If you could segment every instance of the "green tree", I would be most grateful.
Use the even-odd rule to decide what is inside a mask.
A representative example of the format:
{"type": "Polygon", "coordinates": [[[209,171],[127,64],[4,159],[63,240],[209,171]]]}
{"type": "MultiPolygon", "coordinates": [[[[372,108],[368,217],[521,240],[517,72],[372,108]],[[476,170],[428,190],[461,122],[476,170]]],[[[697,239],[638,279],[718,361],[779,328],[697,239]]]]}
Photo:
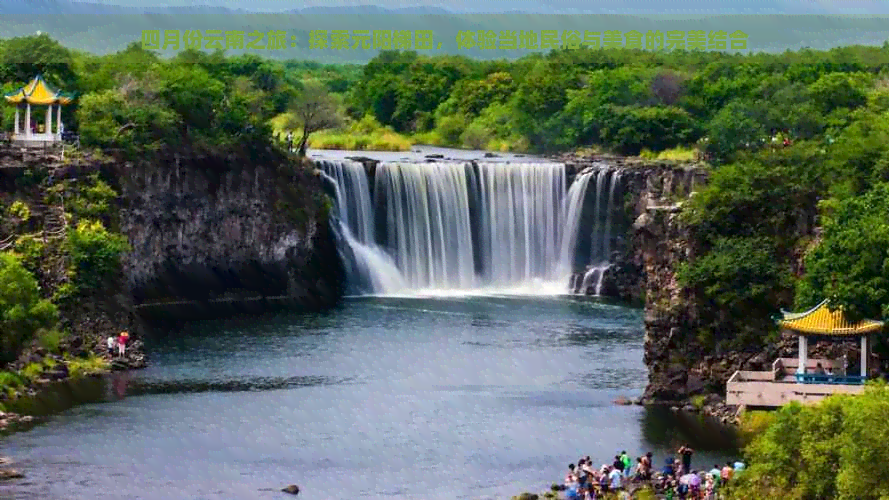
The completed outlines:
{"type": "Polygon", "coordinates": [[[762,145],[769,136],[763,125],[759,113],[761,109],[752,103],[743,101],[732,101],[717,113],[707,127],[705,150],[715,162],[726,162],[737,150],[748,150],[755,149],[762,145]]]}
{"type": "Polygon", "coordinates": [[[42,328],[49,328],[54,325],[57,319],[57,308],[50,302],[40,298],[39,288],[35,277],[25,269],[17,258],[8,252],[0,252],[0,362],[7,363],[15,359],[24,345],[31,340],[36,332],[42,328]]]}
{"type": "Polygon", "coordinates": [[[68,234],[66,245],[71,261],[71,271],[72,279],[75,284],[76,292],[84,294],[100,290],[107,282],[111,278],[121,272],[120,259],[129,248],[126,238],[122,235],[110,232],[99,221],[83,220],[68,234]]]}
{"type": "Polygon", "coordinates": [[[293,103],[291,108],[297,122],[290,126],[296,125],[302,129],[302,135],[298,143],[297,149],[299,155],[305,156],[310,134],[321,130],[338,127],[342,122],[342,118],[338,113],[338,106],[336,102],[328,93],[324,85],[317,81],[310,81],[305,84],[302,91],[293,103]]]}
{"type": "Polygon", "coordinates": [[[889,184],[881,183],[876,185],[864,195],[824,204],[822,241],[810,251],[805,260],[806,272],[798,287],[798,301],[800,306],[813,306],[825,298],[830,298],[833,306],[842,306],[851,318],[879,318],[889,314],[889,222],[885,216],[889,211],[889,184]]]}

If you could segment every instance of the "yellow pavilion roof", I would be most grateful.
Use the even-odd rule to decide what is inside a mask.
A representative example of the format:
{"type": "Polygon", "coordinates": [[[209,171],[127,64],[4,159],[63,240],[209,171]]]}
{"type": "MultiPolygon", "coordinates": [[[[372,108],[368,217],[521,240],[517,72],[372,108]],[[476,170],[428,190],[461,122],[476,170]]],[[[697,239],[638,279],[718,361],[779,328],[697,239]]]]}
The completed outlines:
{"type": "Polygon", "coordinates": [[[24,102],[36,105],[64,104],[68,104],[73,100],[73,96],[70,95],[53,88],[47,84],[41,75],[37,75],[30,83],[19,89],[4,95],[5,99],[11,103],[18,104],[24,102]]]}
{"type": "Polygon", "coordinates": [[[782,311],[783,318],[778,320],[778,324],[785,328],[801,333],[820,335],[860,335],[881,330],[884,322],[866,319],[856,322],[848,321],[841,310],[829,311],[828,300],[824,300],[812,309],[801,313],[794,313],[782,311]]]}

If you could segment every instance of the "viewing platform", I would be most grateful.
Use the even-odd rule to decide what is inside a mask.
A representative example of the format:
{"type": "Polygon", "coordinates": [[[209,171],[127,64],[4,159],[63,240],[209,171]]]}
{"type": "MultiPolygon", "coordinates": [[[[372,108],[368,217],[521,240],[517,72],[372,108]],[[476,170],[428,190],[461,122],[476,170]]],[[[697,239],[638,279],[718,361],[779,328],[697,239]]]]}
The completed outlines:
{"type": "Polygon", "coordinates": [[[774,362],[770,371],[736,371],[726,383],[726,401],[728,405],[769,408],[776,408],[793,401],[804,403],[814,403],[834,394],[858,394],[863,392],[868,373],[869,350],[868,339],[870,334],[881,331],[884,325],[882,321],[864,320],[856,322],[848,321],[841,310],[830,310],[827,299],[810,310],[802,313],[781,312],[783,317],[777,323],[784,328],[796,332],[799,337],[799,358],[779,358],[774,362]],[[847,360],[815,359],[808,358],[808,337],[839,338],[860,337],[861,353],[859,374],[847,373],[847,360]]]}
{"type": "Polygon", "coordinates": [[[800,362],[795,358],[779,358],[773,363],[771,371],[736,371],[727,383],[726,404],[737,406],[776,408],[793,401],[804,403],[812,403],[834,394],[858,394],[863,392],[865,377],[837,373],[843,361],[823,359],[809,359],[806,366],[808,374],[797,373],[800,362]],[[829,367],[834,373],[833,375],[817,375],[813,373],[819,363],[826,371],[829,367]]]}

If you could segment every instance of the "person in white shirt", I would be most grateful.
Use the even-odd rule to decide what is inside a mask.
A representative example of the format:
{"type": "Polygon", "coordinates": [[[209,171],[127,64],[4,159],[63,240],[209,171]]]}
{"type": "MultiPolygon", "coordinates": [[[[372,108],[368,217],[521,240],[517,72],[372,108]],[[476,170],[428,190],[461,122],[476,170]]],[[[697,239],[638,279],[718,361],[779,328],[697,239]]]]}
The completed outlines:
{"type": "Polygon", "coordinates": [[[619,469],[612,468],[608,476],[610,481],[609,487],[611,491],[616,491],[622,489],[622,483],[623,475],[619,469]]]}
{"type": "Polygon", "coordinates": [[[116,340],[113,336],[109,336],[107,339],[107,347],[109,355],[114,355],[115,351],[116,344],[116,340]]]}

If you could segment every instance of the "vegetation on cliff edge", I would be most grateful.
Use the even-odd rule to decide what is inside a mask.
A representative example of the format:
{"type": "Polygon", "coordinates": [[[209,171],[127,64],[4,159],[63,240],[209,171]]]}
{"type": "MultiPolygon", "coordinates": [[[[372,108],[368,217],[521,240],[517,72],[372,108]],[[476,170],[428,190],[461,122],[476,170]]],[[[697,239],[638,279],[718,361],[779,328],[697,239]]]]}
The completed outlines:
{"type": "Polygon", "coordinates": [[[728,490],[729,500],[740,500],[750,498],[751,492],[756,492],[756,498],[779,498],[791,500],[881,500],[889,497],[889,452],[882,444],[889,435],[889,421],[884,417],[889,403],[889,391],[884,383],[868,386],[863,396],[836,395],[814,405],[790,404],[775,412],[769,427],[745,448],[745,455],[749,468],[737,476],[728,490]]]}

